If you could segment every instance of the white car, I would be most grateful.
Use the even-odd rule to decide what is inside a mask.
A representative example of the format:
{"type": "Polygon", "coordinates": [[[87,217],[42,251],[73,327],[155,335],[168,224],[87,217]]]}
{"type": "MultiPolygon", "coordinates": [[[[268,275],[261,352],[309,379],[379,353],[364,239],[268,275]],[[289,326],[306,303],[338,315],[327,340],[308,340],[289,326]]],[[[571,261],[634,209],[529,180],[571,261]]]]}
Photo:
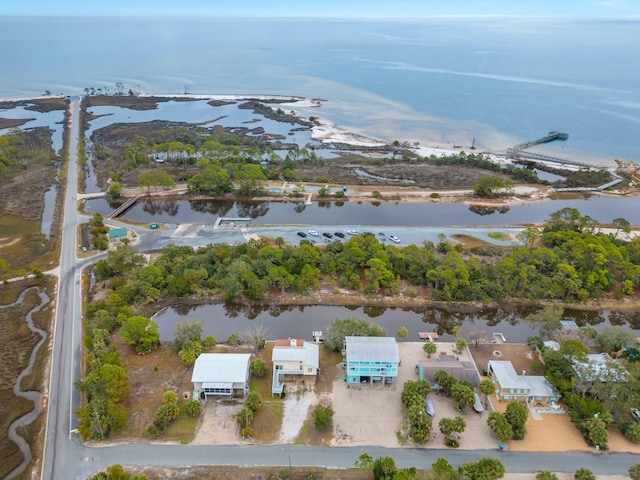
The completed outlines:
{"type": "Polygon", "coordinates": [[[358,232],[354,230],[349,230],[346,232],[350,235],[354,235],[352,236],[358,235],[358,232]]]}
{"type": "Polygon", "coordinates": [[[400,243],[400,239],[397,237],[393,235],[389,235],[389,239],[395,243],[400,243]]]}
{"type": "Polygon", "coordinates": [[[320,236],[319,235],[317,231],[313,230],[310,230],[308,231],[309,235],[316,237],[320,236]]]}

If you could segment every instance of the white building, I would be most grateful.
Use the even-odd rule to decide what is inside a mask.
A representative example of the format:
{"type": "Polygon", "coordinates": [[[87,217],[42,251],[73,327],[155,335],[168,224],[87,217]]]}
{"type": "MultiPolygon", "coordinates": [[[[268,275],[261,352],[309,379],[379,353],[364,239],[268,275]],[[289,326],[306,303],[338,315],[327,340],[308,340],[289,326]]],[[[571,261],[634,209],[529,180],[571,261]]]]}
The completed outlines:
{"type": "Polygon", "coordinates": [[[273,373],[272,394],[281,394],[284,389],[284,383],[292,382],[297,386],[314,386],[319,370],[319,349],[317,344],[295,339],[287,339],[283,340],[277,340],[272,352],[273,373]]]}
{"type": "Polygon", "coordinates": [[[219,353],[203,353],[196,359],[191,380],[193,384],[193,398],[198,399],[202,398],[206,399],[210,396],[245,396],[249,389],[250,361],[251,354],[219,353]]]}

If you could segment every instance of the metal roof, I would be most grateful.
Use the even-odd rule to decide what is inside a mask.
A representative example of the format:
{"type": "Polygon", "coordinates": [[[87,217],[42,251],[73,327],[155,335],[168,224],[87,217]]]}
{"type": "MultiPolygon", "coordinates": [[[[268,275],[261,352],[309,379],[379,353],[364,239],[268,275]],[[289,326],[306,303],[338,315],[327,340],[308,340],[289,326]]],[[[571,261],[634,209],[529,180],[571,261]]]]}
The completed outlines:
{"type": "Polygon", "coordinates": [[[491,360],[488,362],[497,380],[502,388],[521,388],[530,389],[531,386],[520,376],[518,375],[510,361],[495,361],[491,360]]]}
{"type": "Polygon", "coordinates": [[[119,227],[121,228],[113,228],[108,231],[108,237],[110,238],[114,238],[127,235],[127,228],[123,227],[119,227]]]}
{"type": "Polygon", "coordinates": [[[347,361],[352,362],[384,362],[399,363],[399,357],[398,346],[394,337],[375,337],[353,336],[345,336],[347,361]]]}
{"type": "Polygon", "coordinates": [[[277,362],[275,361],[281,362],[288,361],[301,362],[306,365],[319,368],[319,349],[317,344],[306,342],[304,342],[302,346],[274,346],[272,353],[272,361],[277,362]]]}
{"type": "Polygon", "coordinates": [[[544,376],[526,376],[525,379],[529,384],[531,388],[530,395],[536,397],[549,397],[556,396],[557,399],[561,396],[557,393],[556,393],[553,387],[547,380],[544,376]]]}
{"type": "Polygon", "coordinates": [[[251,354],[218,353],[202,353],[196,360],[191,380],[192,382],[215,383],[242,383],[246,382],[249,362],[251,354]]]}

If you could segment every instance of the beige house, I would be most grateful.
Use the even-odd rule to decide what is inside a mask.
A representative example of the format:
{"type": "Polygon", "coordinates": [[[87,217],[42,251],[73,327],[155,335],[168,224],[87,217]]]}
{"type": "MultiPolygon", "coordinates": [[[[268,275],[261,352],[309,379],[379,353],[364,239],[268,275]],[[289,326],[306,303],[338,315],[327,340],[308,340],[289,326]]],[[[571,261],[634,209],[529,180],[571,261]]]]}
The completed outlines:
{"type": "Polygon", "coordinates": [[[530,376],[517,374],[511,362],[507,361],[489,361],[487,369],[489,378],[496,384],[496,395],[499,401],[518,401],[536,406],[544,406],[552,404],[558,400],[560,396],[554,389],[544,376],[530,376]]]}
{"type": "Polygon", "coordinates": [[[298,386],[314,386],[319,370],[319,349],[317,344],[300,339],[287,339],[285,340],[276,340],[272,353],[273,373],[272,394],[282,394],[284,390],[284,384],[288,383],[298,386]]]}

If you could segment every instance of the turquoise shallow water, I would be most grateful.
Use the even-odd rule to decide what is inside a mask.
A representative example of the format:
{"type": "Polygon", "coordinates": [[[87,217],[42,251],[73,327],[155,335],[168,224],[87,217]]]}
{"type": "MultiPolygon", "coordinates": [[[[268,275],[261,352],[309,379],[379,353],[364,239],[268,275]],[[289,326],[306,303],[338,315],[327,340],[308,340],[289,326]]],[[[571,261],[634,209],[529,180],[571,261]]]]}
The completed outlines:
{"type": "Polygon", "coordinates": [[[605,164],[619,157],[640,161],[640,148],[635,137],[640,125],[640,21],[486,19],[401,21],[287,20],[56,18],[0,17],[0,64],[4,65],[0,83],[0,98],[41,94],[46,90],[68,94],[83,93],[86,86],[114,90],[116,81],[145,93],[264,93],[326,98],[323,108],[308,111],[370,135],[443,147],[470,146],[474,136],[478,147],[499,152],[512,143],[536,138],[553,129],[571,133],[568,142],[540,147],[538,151],[605,164]]]}

